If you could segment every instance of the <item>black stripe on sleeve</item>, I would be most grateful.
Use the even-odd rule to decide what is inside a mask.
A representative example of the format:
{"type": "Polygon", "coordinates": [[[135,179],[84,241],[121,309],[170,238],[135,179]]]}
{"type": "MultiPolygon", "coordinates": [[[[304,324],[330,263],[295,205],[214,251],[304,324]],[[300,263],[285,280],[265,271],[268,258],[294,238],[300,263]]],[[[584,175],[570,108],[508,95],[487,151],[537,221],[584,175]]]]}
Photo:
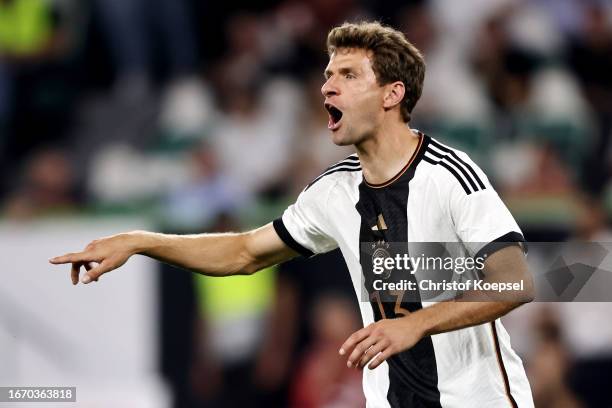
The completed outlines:
{"type": "Polygon", "coordinates": [[[481,249],[477,253],[474,258],[480,257],[485,258],[498,251],[506,247],[514,245],[520,245],[524,253],[527,253],[528,249],[527,244],[522,234],[512,231],[494,240],[487,244],[481,249]]]}
{"type": "Polygon", "coordinates": [[[422,159],[429,163],[435,165],[440,165],[447,169],[459,182],[467,195],[469,195],[472,193],[467,186],[464,181],[454,169],[444,162],[442,161],[436,161],[430,158],[426,155],[424,155],[422,159]]]}
{"type": "Polygon", "coordinates": [[[294,239],[286,228],[281,218],[273,220],[273,226],[276,232],[283,242],[289,247],[300,254],[305,257],[309,257],[314,255],[314,253],[300,244],[294,239]]]}
{"type": "Polygon", "coordinates": [[[448,153],[465,166],[470,172],[474,177],[474,178],[482,189],[486,188],[484,184],[478,176],[472,167],[464,161],[452,150],[445,146],[444,146],[432,139],[431,140],[431,144],[436,147],[443,151],[448,153]]]}
{"type": "Polygon", "coordinates": [[[427,151],[437,157],[443,160],[447,160],[447,161],[455,166],[464,176],[471,186],[474,192],[479,191],[478,187],[473,180],[468,174],[464,168],[450,156],[441,154],[432,149],[428,149],[427,151]]]}

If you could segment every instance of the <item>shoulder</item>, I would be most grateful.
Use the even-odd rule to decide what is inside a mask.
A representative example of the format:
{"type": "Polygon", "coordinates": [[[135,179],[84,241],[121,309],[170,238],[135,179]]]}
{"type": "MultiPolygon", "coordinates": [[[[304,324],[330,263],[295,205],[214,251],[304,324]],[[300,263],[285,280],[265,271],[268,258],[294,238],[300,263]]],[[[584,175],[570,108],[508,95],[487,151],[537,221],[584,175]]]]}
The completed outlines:
{"type": "Polygon", "coordinates": [[[304,190],[304,192],[310,192],[314,193],[321,192],[330,188],[338,183],[349,183],[356,177],[360,177],[362,169],[357,154],[353,154],[330,166],[312,181],[308,185],[304,190]]]}
{"type": "Polygon", "coordinates": [[[464,194],[469,195],[479,192],[492,189],[488,179],[480,167],[470,158],[468,154],[458,149],[449,146],[429,136],[424,147],[423,162],[428,163],[432,168],[428,171],[428,175],[437,186],[443,189],[451,189],[458,186],[464,194]]]}

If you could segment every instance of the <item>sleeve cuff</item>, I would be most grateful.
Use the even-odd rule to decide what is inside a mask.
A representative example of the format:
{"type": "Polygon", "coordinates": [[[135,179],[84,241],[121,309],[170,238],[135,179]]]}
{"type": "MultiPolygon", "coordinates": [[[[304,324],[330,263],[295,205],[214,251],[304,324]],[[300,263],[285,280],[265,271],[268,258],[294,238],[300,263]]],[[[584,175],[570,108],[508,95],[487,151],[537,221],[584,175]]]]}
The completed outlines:
{"type": "Polygon", "coordinates": [[[300,254],[305,257],[309,257],[314,255],[314,253],[297,242],[291,235],[285,226],[282,218],[278,218],[273,221],[273,226],[276,232],[282,241],[289,247],[300,254]]]}
{"type": "Polygon", "coordinates": [[[481,257],[485,259],[489,256],[498,251],[506,247],[514,245],[519,245],[522,249],[525,254],[527,254],[528,250],[527,244],[524,239],[523,235],[517,232],[513,231],[506,234],[490,242],[478,251],[474,258],[478,258],[481,257]]]}

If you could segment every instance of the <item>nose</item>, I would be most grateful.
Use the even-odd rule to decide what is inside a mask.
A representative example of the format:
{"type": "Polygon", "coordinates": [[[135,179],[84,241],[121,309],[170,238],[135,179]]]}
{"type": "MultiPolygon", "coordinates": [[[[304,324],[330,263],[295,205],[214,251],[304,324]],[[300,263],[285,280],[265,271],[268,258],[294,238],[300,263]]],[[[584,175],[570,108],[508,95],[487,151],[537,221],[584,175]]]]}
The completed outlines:
{"type": "Polygon", "coordinates": [[[333,95],[337,95],[339,92],[333,81],[333,77],[330,77],[323,85],[321,88],[321,93],[322,91],[323,96],[328,97],[333,95]]]}

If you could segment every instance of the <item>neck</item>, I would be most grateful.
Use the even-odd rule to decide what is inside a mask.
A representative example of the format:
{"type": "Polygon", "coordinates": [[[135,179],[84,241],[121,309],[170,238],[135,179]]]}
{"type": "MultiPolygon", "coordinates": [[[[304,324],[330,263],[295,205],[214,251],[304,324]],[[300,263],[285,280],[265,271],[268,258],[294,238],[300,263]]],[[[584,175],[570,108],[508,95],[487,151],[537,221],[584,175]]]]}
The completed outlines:
{"type": "Polygon", "coordinates": [[[381,184],[386,182],[392,178],[403,169],[413,155],[419,144],[419,138],[415,131],[414,133],[405,123],[397,122],[392,125],[383,126],[374,136],[355,146],[358,154],[363,171],[364,179],[371,184],[381,184]]]}

